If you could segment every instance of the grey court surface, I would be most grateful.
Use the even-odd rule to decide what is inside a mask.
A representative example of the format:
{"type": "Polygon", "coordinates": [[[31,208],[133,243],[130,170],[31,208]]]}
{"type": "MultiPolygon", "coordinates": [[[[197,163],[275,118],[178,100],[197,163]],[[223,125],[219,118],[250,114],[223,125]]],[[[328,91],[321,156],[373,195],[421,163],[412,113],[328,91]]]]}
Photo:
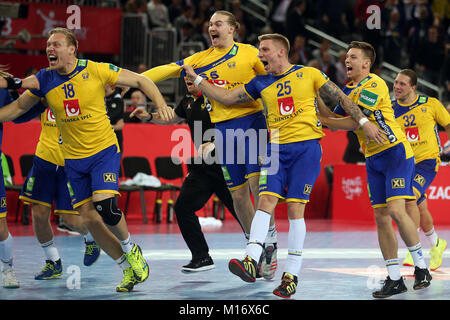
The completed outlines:
{"type": "MultiPolygon", "coordinates": [[[[60,279],[41,281],[34,280],[34,275],[44,264],[43,252],[32,235],[24,236],[13,227],[15,269],[21,285],[18,289],[0,288],[0,301],[40,301],[44,300],[63,301],[154,301],[159,301],[164,308],[174,306],[165,300],[175,303],[173,312],[184,312],[185,302],[190,302],[191,306],[209,302],[219,305],[220,310],[227,306],[227,301],[241,305],[250,301],[258,305],[283,300],[271,293],[278,286],[287,254],[287,225],[281,225],[278,232],[278,268],[274,280],[258,280],[254,283],[245,283],[228,271],[228,261],[232,258],[243,258],[246,240],[232,221],[225,221],[223,227],[204,231],[216,268],[208,271],[188,274],[181,272],[181,266],[189,262],[191,257],[176,225],[155,227],[130,226],[133,240],[140,245],[150,267],[150,277],[146,282],[136,285],[132,293],[116,293],[115,288],[122,280],[121,270],[104,252],[92,267],[85,267],[82,262],[84,251],[84,244],[81,237],[56,233],[55,240],[63,262],[64,274],[60,279]]],[[[371,294],[385,277],[386,273],[374,228],[343,227],[333,228],[330,222],[311,223],[305,240],[302,269],[296,294],[289,300],[328,301],[373,301],[371,294]]],[[[441,301],[450,299],[450,268],[449,253],[445,251],[443,267],[432,273],[433,279],[430,287],[419,291],[413,291],[413,268],[402,268],[408,289],[406,293],[392,297],[387,300],[441,301]]],[[[438,228],[440,238],[450,240],[450,226],[438,228]]],[[[405,245],[400,241],[399,257],[404,257],[406,253],[405,245]]],[[[428,244],[421,235],[425,256],[428,257],[428,244]]]]}

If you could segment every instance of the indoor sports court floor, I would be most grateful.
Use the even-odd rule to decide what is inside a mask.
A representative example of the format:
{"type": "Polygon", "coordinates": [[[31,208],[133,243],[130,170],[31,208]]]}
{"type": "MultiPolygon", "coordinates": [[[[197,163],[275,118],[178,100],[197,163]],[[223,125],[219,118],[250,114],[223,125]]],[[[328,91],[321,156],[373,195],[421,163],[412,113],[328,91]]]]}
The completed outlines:
{"type": "MultiPolygon", "coordinates": [[[[104,252],[93,266],[85,267],[82,263],[84,245],[81,237],[55,231],[55,240],[63,262],[64,274],[60,279],[44,281],[34,281],[34,275],[43,265],[44,260],[42,251],[33,235],[32,227],[13,223],[9,225],[14,241],[14,254],[16,273],[21,285],[19,289],[0,288],[0,299],[11,300],[264,300],[281,299],[272,294],[272,290],[279,285],[286,254],[288,224],[286,220],[278,220],[278,269],[273,281],[260,280],[252,284],[246,283],[230,273],[227,266],[229,258],[244,258],[245,239],[234,220],[228,218],[220,228],[208,228],[205,233],[216,268],[205,272],[186,274],[180,271],[181,266],[189,261],[191,257],[176,224],[154,224],[128,223],[132,237],[140,246],[150,265],[150,276],[147,281],[136,286],[132,293],[115,293],[115,287],[122,279],[121,270],[104,252]]],[[[298,287],[293,299],[302,300],[373,300],[371,292],[386,275],[381,254],[378,248],[375,226],[332,222],[328,220],[308,220],[307,225],[307,234],[304,247],[304,259],[298,287]]],[[[389,298],[404,300],[450,300],[450,270],[449,251],[445,251],[443,267],[432,273],[433,281],[428,289],[413,291],[413,268],[402,268],[409,292],[389,298]]],[[[440,237],[450,241],[450,226],[436,227],[440,237]]],[[[428,246],[425,239],[421,236],[425,254],[428,259],[428,246]]],[[[400,243],[399,256],[404,257],[406,253],[404,244],[400,243]]]]}

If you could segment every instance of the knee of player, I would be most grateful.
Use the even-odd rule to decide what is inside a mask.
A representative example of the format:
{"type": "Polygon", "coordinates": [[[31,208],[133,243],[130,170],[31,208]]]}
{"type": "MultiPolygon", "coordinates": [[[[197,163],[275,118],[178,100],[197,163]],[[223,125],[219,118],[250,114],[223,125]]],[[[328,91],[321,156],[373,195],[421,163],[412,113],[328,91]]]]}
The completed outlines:
{"type": "Polygon", "coordinates": [[[120,221],[122,217],[122,213],[121,211],[117,206],[117,202],[114,196],[103,200],[94,202],[93,204],[95,209],[102,218],[105,224],[112,226],[113,226],[117,225],[120,221]]]}

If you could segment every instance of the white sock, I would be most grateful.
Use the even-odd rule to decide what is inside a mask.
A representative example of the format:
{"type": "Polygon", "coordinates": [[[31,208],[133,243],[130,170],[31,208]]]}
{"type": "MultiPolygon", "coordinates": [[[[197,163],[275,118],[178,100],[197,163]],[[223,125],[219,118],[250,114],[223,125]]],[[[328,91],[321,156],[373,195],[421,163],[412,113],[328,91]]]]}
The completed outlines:
{"type": "Polygon", "coordinates": [[[131,267],[131,266],[127,260],[125,256],[126,255],[122,255],[120,258],[115,260],[116,264],[117,262],[119,266],[122,270],[125,270],[131,267]]]}
{"type": "Polygon", "coordinates": [[[3,270],[9,269],[13,267],[13,260],[12,253],[13,239],[10,233],[8,233],[8,237],[4,240],[0,242],[0,259],[3,265],[3,270]]]}
{"type": "Polygon", "coordinates": [[[306,234],[306,226],[304,218],[299,219],[289,219],[288,247],[288,255],[286,264],[285,268],[285,272],[291,273],[293,275],[298,276],[300,272],[302,264],[302,254],[304,242],[306,234]]]}
{"type": "Polygon", "coordinates": [[[269,226],[269,229],[265,239],[264,243],[271,243],[269,244],[277,243],[277,233],[275,224],[271,226],[269,226]]]}
{"type": "Polygon", "coordinates": [[[41,247],[42,247],[47,258],[47,260],[50,260],[54,262],[58,261],[60,258],[58,251],[54,243],[53,239],[48,242],[44,243],[41,243],[41,247]]]}
{"type": "Polygon", "coordinates": [[[434,228],[434,225],[428,232],[424,232],[431,246],[435,246],[437,245],[438,237],[437,233],[434,228]]]}
{"type": "Polygon", "coordinates": [[[87,234],[83,236],[86,243],[87,242],[91,242],[95,241],[93,237],[90,233],[89,231],[87,234]]]}
{"type": "Polygon", "coordinates": [[[393,259],[385,260],[385,264],[388,272],[388,274],[391,280],[399,280],[401,277],[399,262],[398,258],[393,259]]]}
{"type": "Polygon", "coordinates": [[[261,210],[257,210],[254,217],[252,221],[251,227],[250,238],[246,248],[246,255],[250,256],[253,259],[258,262],[262,252],[262,245],[267,234],[269,227],[271,215],[266,212],[261,210]]]}
{"type": "Polygon", "coordinates": [[[414,246],[410,247],[408,247],[409,252],[410,252],[414,262],[415,266],[419,267],[419,268],[423,269],[427,268],[423,255],[420,242],[414,246]]]}
{"type": "Polygon", "coordinates": [[[127,239],[123,240],[120,241],[122,248],[125,253],[129,253],[132,249],[134,244],[131,240],[130,234],[129,233],[127,239]]]}

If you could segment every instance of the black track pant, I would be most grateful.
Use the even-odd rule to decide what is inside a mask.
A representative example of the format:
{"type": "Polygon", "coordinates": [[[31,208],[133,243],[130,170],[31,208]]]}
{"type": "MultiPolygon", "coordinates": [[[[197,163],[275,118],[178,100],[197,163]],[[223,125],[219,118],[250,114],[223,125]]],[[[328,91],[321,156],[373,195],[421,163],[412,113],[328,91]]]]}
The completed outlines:
{"type": "Polygon", "coordinates": [[[176,201],[174,208],[181,233],[192,254],[192,259],[199,259],[209,256],[209,249],[200,225],[196,212],[203,208],[214,192],[215,194],[237,220],[237,217],[234,210],[232,198],[224,179],[222,171],[219,165],[198,165],[193,167],[184,181],[179,195],[176,201]]]}

